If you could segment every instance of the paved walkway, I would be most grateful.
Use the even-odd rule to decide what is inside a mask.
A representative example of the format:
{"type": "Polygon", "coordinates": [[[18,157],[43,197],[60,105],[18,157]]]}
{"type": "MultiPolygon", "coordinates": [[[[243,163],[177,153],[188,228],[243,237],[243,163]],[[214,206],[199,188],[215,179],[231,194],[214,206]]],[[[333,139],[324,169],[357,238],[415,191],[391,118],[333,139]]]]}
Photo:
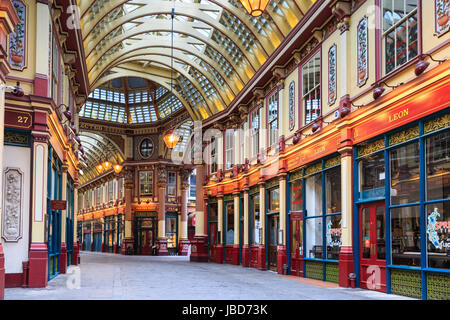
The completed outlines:
{"type": "Polygon", "coordinates": [[[127,256],[101,253],[81,252],[81,265],[77,267],[70,267],[67,274],[61,275],[50,281],[47,288],[41,289],[30,289],[14,288],[5,290],[5,300],[12,300],[176,300],[317,300],[403,300],[409,298],[358,289],[349,289],[341,288],[318,281],[304,280],[287,276],[282,276],[270,271],[260,271],[255,269],[224,264],[206,263],[191,263],[187,257],[177,257],[127,256]]]}

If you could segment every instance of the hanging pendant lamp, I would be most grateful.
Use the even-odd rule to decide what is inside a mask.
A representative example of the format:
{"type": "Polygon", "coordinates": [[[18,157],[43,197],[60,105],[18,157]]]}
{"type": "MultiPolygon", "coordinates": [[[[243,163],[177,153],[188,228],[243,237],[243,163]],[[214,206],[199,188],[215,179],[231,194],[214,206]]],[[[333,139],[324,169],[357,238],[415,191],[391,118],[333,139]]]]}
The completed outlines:
{"type": "MultiPolygon", "coordinates": [[[[175,134],[173,129],[170,129],[163,138],[163,140],[165,143],[168,149],[172,149],[176,146],[180,139],[180,136],[179,136],[175,134]]],[[[173,46],[174,26],[174,20],[175,10],[173,7],[171,16],[172,20],[171,42],[171,94],[173,94],[173,52],[174,44],[173,46]]],[[[173,110],[171,110],[171,115],[173,112],[173,110]]]]}
{"type": "Polygon", "coordinates": [[[254,17],[257,17],[263,14],[269,2],[269,0],[240,0],[241,3],[247,11],[248,13],[254,17]]]}

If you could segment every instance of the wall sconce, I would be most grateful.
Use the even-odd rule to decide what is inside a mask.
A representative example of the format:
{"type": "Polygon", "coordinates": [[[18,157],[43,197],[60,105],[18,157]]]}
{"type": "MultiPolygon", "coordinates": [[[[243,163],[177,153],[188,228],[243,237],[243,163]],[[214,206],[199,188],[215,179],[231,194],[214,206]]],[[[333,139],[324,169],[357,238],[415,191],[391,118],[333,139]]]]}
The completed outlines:
{"type": "Polygon", "coordinates": [[[1,90],[6,89],[10,91],[13,95],[18,97],[22,97],[24,96],[24,92],[22,88],[20,86],[20,82],[16,82],[16,86],[12,86],[2,85],[0,87],[1,90]]]}
{"type": "Polygon", "coordinates": [[[424,61],[424,59],[426,56],[430,57],[431,60],[440,64],[448,60],[446,59],[442,60],[438,60],[434,59],[433,58],[430,54],[422,54],[419,59],[420,59],[416,65],[415,70],[416,77],[420,75],[429,67],[430,63],[426,61],[424,61]]]}
{"type": "Polygon", "coordinates": [[[378,83],[375,89],[374,88],[373,96],[374,100],[376,100],[384,93],[385,89],[379,85],[383,84],[388,87],[393,89],[393,90],[404,84],[403,82],[395,86],[391,86],[387,84],[383,80],[383,82],[378,83]]]}
{"type": "Polygon", "coordinates": [[[312,125],[312,129],[311,127],[313,133],[314,133],[320,129],[321,127],[321,125],[317,122],[316,122],[312,125]]]}

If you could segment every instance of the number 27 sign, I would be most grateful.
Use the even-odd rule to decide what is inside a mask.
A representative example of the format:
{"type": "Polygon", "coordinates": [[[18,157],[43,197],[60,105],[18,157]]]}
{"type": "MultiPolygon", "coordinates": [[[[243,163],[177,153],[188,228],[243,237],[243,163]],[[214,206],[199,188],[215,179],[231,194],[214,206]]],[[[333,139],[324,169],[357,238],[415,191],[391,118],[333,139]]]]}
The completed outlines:
{"type": "Polygon", "coordinates": [[[28,112],[14,111],[10,110],[6,110],[5,113],[5,126],[8,127],[27,129],[31,128],[32,124],[32,114],[28,112]]]}

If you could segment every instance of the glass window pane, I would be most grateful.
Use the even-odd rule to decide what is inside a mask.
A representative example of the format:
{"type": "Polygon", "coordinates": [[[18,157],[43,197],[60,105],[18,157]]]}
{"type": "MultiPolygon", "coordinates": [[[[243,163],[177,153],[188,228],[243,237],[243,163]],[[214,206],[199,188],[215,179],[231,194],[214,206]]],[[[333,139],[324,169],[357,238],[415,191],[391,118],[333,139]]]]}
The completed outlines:
{"type": "Polygon", "coordinates": [[[427,220],[426,232],[427,240],[427,245],[428,267],[433,268],[450,269],[450,202],[445,202],[443,203],[431,204],[426,206],[427,220]]]}
{"type": "Polygon", "coordinates": [[[326,230],[327,252],[327,259],[339,260],[340,248],[342,244],[341,237],[342,233],[341,224],[341,215],[335,215],[326,217],[326,230]]]}
{"type": "Polygon", "coordinates": [[[391,204],[394,205],[418,202],[420,197],[419,194],[420,187],[419,176],[419,143],[415,142],[391,151],[390,155],[391,157],[391,204]]]}
{"type": "Polygon", "coordinates": [[[420,267],[421,263],[420,254],[421,254],[420,239],[420,206],[414,206],[412,207],[404,207],[391,209],[392,257],[392,263],[396,265],[403,265],[420,267]]]}
{"type": "Polygon", "coordinates": [[[306,216],[313,216],[322,215],[322,181],[321,174],[317,174],[306,179],[306,216]]]}
{"type": "Polygon", "coordinates": [[[300,178],[299,180],[293,181],[291,184],[291,211],[302,211],[303,209],[303,202],[302,185],[302,181],[300,178]]]}
{"type": "Polygon", "coordinates": [[[384,197],[385,193],[385,172],[384,153],[377,153],[379,154],[370,155],[364,158],[360,162],[360,199],[376,198],[380,197],[384,197]]]}
{"type": "Polygon", "coordinates": [[[385,207],[383,206],[378,206],[376,209],[376,227],[377,249],[377,259],[382,259],[382,260],[386,259],[386,251],[385,246],[386,248],[385,239],[385,207]]]}
{"type": "Polygon", "coordinates": [[[337,213],[341,212],[341,167],[340,166],[326,171],[325,175],[326,181],[326,198],[327,214],[333,213],[337,213]]]}
{"type": "Polygon", "coordinates": [[[408,23],[408,61],[416,56],[417,56],[417,40],[418,36],[417,21],[417,17],[414,15],[409,18],[408,23]]]}
{"type": "Polygon", "coordinates": [[[400,25],[396,28],[397,43],[396,43],[397,65],[398,66],[402,65],[403,64],[407,61],[407,54],[406,50],[407,46],[407,38],[406,21],[400,25]]]}
{"type": "Polygon", "coordinates": [[[227,245],[232,244],[234,244],[234,203],[228,203],[226,206],[227,221],[226,228],[227,226],[226,237],[226,243],[227,245]]]}
{"type": "Polygon", "coordinates": [[[310,218],[306,220],[306,250],[307,258],[317,258],[321,259],[323,255],[322,242],[323,238],[322,217],[317,218],[310,218]]]}
{"type": "Polygon", "coordinates": [[[280,207],[280,201],[279,188],[274,188],[276,189],[271,189],[269,192],[269,211],[272,212],[278,212],[280,207]]]}
{"type": "Polygon", "coordinates": [[[427,200],[449,199],[450,195],[450,131],[444,133],[430,137],[431,138],[426,139],[426,174],[427,178],[426,185],[427,200]]]}
{"type": "Polygon", "coordinates": [[[259,194],[258,194],[251,197],[252,215],[252,236],[250,236],[250,240],[252,244],[259,244],[260,242],[260,198],[259,194]]]}
{"type": "Polygon", "coordinates": [[[362,247],[362,258],[369,259],[370,257],[371,240],[370,227],[370,209],[368,208],[364,208],[363,207],[361,215],[362,233],[361,237],[362,243],[361,249],[362,247]]]}

